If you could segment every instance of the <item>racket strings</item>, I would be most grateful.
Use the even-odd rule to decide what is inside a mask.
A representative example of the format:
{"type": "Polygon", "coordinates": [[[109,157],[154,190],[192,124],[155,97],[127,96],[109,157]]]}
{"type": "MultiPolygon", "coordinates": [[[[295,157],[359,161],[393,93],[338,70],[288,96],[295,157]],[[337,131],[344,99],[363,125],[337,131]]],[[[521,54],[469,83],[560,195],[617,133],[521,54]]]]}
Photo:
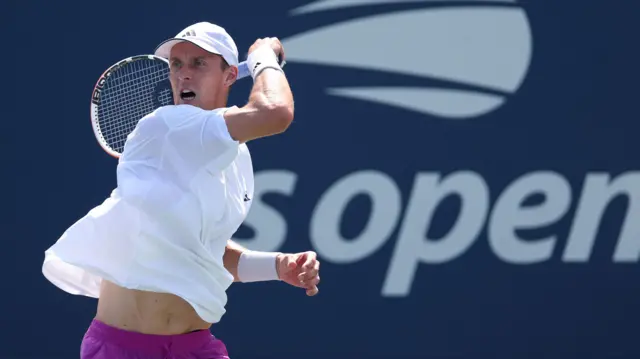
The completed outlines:
{"type": "Polygon", "coordinates": [[[99,126],[102,137],[108,146],[118,153],[122,153],[128,136],[135,128],[140,119],[152,112],[160,106],[167,105],[173,103],[172,94],[170,88],[161,89],[157,88],[160,83],[168,81],[169,69],[166,64],[155,60],[141,59],[128,63],[112,73],[105,82],[101,95],[101,101],[98,111],[99,126]]]}

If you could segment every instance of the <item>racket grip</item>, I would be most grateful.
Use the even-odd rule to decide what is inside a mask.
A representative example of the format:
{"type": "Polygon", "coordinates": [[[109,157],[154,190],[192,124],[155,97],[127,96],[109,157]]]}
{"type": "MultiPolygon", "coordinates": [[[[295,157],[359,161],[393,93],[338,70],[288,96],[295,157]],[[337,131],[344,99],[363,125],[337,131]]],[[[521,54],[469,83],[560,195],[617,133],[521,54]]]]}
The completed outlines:
{"type": "MultiPolygon", "coordinates": [[[[251,76],[249,70],[247,61],[244,61],[238,64],[238,74],[237,79],[240,79],[251,76]]],[[[279,62],[282,69],[285,65],[286,63],[287,62],[283,60],[279,62]]]]}

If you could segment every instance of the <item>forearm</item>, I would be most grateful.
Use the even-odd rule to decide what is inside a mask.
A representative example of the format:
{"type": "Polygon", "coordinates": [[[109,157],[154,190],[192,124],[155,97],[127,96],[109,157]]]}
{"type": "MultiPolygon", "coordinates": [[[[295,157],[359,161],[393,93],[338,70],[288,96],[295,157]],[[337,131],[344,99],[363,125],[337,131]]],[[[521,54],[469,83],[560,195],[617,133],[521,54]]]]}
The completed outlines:
{"type": "Polygon", "coordinates": [[[277,267],[278,255],[281,253],[273,252],[261,252],[248,250],[232,240],[228,240],[225,249],[223,257],[223,265],[233,276],[235,282],[250,282],[274,280],[278,280],[277,267]]]}
{"type": "Polygon", "coordinates": [[[223,257],[223,264],[226,269],[232,274],[234,278],[234,282],[239,282],[238,271],[238,266],[242,252],[246,250],[246,249],[235,242],[231,240],[228,240],[223,257]]]}
{"type": "Polygon", "coordinates": [[[286,77],[282,71],[272,68],[265,68],[255,79],[249,97],[248,104],[256,109],[265,111],[272,110],[278,110],[287,111],[293,114],[294,108],[294,104],[292,92],[286,77]]]}
{"type": "Polygon", "coordinates": [[[270,117],[278,126],[270,128],[279,132],[285,130],[290,124],[293,118],[294,108],[294,104],[293,95],[287,79],[284,73],[279,67],[277,56],[268,45],[263,45],[250,54],[248,61],[249,65],[255,68],[254,73],[254,82],[248,100],[247,107],[252,109],[261,114],[270,117]]]}

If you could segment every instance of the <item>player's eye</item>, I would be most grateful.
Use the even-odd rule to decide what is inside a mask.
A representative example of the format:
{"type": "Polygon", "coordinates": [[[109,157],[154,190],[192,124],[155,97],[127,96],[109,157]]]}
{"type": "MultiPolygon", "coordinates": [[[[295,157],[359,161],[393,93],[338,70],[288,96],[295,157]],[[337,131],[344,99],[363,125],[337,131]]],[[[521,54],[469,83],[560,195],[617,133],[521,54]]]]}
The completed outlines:
{"type": "Polygon", "coordinates": [[[204,60],[202,59],[196,59],[195,61],[195,65],[198,66],[204,66],[206,64],[204,60]]]}
{"type": "Polygon", "coordinates": [[[175,60],[171,62],[171,65],[170,63],[172,69],[176,69],[180,68],[181,64],[180,61],[175,60]]]}

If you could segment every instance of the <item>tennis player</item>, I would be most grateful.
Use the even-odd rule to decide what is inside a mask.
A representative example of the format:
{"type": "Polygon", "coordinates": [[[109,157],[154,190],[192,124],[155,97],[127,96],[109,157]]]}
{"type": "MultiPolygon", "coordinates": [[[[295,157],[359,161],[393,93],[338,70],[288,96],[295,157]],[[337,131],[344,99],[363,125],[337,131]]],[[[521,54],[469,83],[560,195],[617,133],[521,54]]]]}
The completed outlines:
{"type": "Polygon", "coordinates": [[[229,240],[246,217],[254,196],[254,180],[251,158],[246,142],[284,132],[292,122],[294,109],[292,92],[277,59],[285,56],[282,44],[275,38],[258,39],[250,48],[247,59],[254,83],[247,104],[243,107],[227,106],[228,93],[237,76],[238,52],[234,41],[224,29],[211,23],[196,23],[158,46],[154,54],[168,59],[175,105],[162,107],[142,119],[128,138],[117,168],[117,187],[106,200],[72,225],[45,253],[43,273],[48,280],[68,293],[99,298],[97,312],[82,341],[81,359],[192,358],[229,358],[225,345],[211,334],[210,327],[221,320],[227,300],[226,289],[234,282],[281,281],[304,289],[309,297],[318,294],[319,263],[314,252],[292,254],[250,251],[229,240]]]}

